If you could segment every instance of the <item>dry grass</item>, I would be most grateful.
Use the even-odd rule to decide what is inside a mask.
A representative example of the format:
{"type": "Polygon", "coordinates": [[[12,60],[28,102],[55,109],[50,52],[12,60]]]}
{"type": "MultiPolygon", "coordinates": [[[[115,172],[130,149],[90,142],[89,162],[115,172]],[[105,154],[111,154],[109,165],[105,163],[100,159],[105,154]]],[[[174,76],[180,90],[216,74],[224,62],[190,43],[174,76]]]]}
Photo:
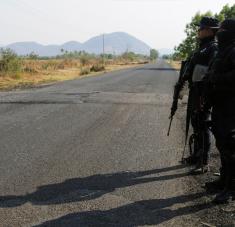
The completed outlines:
{"type": "Polygon", "coordinates": [[[29,87],[52,82],[67,80],[76,78],[79,75],[80,71],[76,69],[73,69],[69,70],[58,70],[51,72],[42,72],[32,75],[33,74],[24,73],[17,79],[15,79],[11,77],[1,77],[0,80],[0,90],[10,90],[16,88],[29,87]]]}
{"type": "Polygon", "coordinates": [[[117,62],[110,61],[106,62],[105,71],[95,72],[90,73],[86,75],[82,75],[81,71],[88,69],[93,65],[98,63],[94,61],[88,65],[81,67],[79,60],[24,60],[23,71],[19,76],[14,78],[7,76],[0,77],[0,90],[10,90],[18,88],[23,88],[34,87],[40,85],[56,82],[75,79],[86,76],[91,76],[98,75],[105,72],[108,72],[117,70],[131,67],[136,66],[137,63],[117,62]]]}

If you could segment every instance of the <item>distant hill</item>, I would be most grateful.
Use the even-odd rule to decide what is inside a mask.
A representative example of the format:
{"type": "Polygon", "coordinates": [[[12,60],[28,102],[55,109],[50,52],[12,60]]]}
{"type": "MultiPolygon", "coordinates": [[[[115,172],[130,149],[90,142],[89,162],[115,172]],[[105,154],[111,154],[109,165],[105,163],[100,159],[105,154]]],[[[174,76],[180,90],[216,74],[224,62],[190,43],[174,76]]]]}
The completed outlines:
{"type": "MultiPolygon", "coordinates": [[[[5,46],[5,48],[9,48],[15,51],[19,55],[25,55],[29,54],[33,52],[41,56],[55,56],[61,53],[61,49],[69,51],[81,51],[83,50],[89,53],[100,54],[103,52],[103,36],[101,35],[92,38],[85,42],[86,43],[81,43],[76,41],[72,41],[65,43],[61,45],[42,45],[38,43],[34,42],[19,42],[15,43],[5,46]]],[[[116,32],[109,34],[105,34],[105,53],[119,54],[123,53],[128,50],[136,53],[141,54],[149,55],[149,53],[151,48],[147,44],[140,40],[126,33],[122,32],[116,32]]]]}
{"type": "MultiPolygon", "coordinates": [[[[123,32],[115,32],[117,33],[106,34],[105,37],[105,52],[108,53],[112,53],[119,54],[123,53],[128,50],[136,53],[149,55],[151,49],[147,44],[140,40],[136,38],[135,37],[123,32]]],[[[92,38],[83,44],[84,49],[89,52],[98,54],[103,52],[102,51],[102,47],[103,47],[102,41],[103,37],[101,36],[97,36],[93,38],[92,38]]]]}
{"type": "Polygon", "coordinates": [[[31,53],[32,52],[33,52],[41,56],[54,56],[58,54],[60,50],[59,46],[57,45],[49,45],[45,46],[37,43],[35,42],[18,42],[9,45],[5,47],[8,48],[9,48],[15,51],[17,54],[22,55],[26,55],[31,53]]]}
{"type": "Polygon", "coordinates": [[[60,46],[60,49],[63,49],[68,51],[72,51],[81,50],[82,48],[82,44],[76,41],[69,41],[71,42],[67,42],[60,46]]]}

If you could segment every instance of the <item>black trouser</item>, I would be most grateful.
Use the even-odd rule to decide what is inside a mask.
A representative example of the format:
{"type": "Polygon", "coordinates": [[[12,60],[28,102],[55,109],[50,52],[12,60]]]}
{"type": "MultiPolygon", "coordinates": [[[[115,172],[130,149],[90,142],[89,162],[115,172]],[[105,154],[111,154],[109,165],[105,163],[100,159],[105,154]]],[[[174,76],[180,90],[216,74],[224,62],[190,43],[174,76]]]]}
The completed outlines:
{"type": "Polygon", "coordinates": [[[221,170],[220,168],[221,175],[221,179],[225,181],[226,182],[228,187],[230,187],[235,179],[235,137],[235,132],[234,134],[230,136],[225,139],[216,137],[216,145],[220,153],[221,165],[221,170]],[[230,146],[232,142],[234,145],[230,146]]]}
{"type": "Polygon", "coordinates": [[[235,115],[233,116],[226,116],[223,111],[222,114],[219,110],[218,112],[214,112],[212,116],[213,126],[213,132],[215,136],[216,142],[216,146],[218,149],[220,153],[221,163],[221,178],[226,181],[229,187],[235,179],[235,115]]]}
{"type": "Polygon", "coordinates": [[[210,114],[208,113],[199,113],[195,111],[192,115],[191,119],[191,123],[193,128],[193,132],[195,137],[194,146],[194,153],[193,155],[197,158],[198,162],[200,162],[205,165],[207,165],[208,164],[210,151],[211,145],[211,133],[205,123],[207,119],[208,121],[210,117],[210,114]]]}

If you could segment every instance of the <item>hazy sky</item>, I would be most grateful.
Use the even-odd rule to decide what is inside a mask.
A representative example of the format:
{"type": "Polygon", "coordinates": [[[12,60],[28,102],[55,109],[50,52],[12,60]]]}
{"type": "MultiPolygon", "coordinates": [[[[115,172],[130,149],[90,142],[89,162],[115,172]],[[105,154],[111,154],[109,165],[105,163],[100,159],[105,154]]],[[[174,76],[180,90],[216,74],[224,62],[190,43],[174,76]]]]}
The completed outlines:
{"type": "Polygon", "coordinates": [[[172,48],[180,42],[185,37],[184,30],[185,26],[196,12],[205,12],[209,10],[215,13],[220,11],[225,4],[234,4],[234,0],[0,0],[0,28],[1,26],[0,44],[5,45],[13,42],[22,41],[35,41],[44,44],[60,44],[72,40],[83,42],[96,35],[118,31],[123,31],[131,34],[144,41],[154,48],[172,48]]]}

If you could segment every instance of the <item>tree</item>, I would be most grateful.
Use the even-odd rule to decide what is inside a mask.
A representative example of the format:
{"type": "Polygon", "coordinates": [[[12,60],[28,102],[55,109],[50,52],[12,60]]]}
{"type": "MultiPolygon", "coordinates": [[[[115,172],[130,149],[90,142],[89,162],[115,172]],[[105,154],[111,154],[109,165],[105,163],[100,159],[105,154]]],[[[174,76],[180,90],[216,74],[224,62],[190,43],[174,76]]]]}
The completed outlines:
{"type": "Polygon", "coordinates": [[[235,3],[233,6],[225,5],[221,11],[220,13],[214,15],[209,11],[203,14],[199,13],[199,12],[192,18],[191,22],[187,24],[185,29],[186,37],[179,45],[175,47],[175,52],[173,56],[175,58],[180,59],[184,59],[191,55],[192,51],[196,48],[198,44],[197,39],[197,26],[195,26],[195,23],[199,23],[202,17],[207,16],[213,17],[211,16],[213,16],[217,18],[220,22],[224,20],[225,19],[235,17],[235,3]]]}
{"type": "Polygon", "coordinates": [[[232,6],[231,7],[227,4],[228,5],[225,5],[219,14],[215,14],[215,17],[221,21],[223,21],[225,19],[231,18],[235,17],[235,4],[232,6]]]}
{"type": "Polygon", "coordinates": [[[0,76],[8,75],[13,76],[17,76],[21,71],[22,66],[22,62],[20,58],[19,58],[15,52],[10,49],[0,49],[0,57],[1,55],[0,62],[0,76]]]}
{"type": "Polygon", "coordinates": [[[208,11],[207,13],[201,14],[199,12],[192,18],[191,22],[186,25],[185,34],[186,32],[186,39],[181,42],[176,48],[175,46],[175,53],[174,55],[177,59],[177,57],[183,59],[187,58],[197,46],[198,45],[197,38],[197,26],[194,24],[198,24],[202,18],[202,17],[207,16],[212,16],[212,13],[208,11]]]}
{"type": "Polygon", "coordinates": [[[151,61],[156,60],[159,56],[159,52],[155,49],[151,49],[150,52],[150,59],[151,61]]]}
{"type": "Polygon", "coordinates": [[[33,60],[37,60],[39,57],[36,53],[32,52],[28,55],[29,59],[33,60]]]}
{"type": "Polygon", "coordinates": [[[172,58],[172,56],[170,55],[164,54],[166,55],[162,55],[162,59],[163,59],[167,60],[172,58]]]}

